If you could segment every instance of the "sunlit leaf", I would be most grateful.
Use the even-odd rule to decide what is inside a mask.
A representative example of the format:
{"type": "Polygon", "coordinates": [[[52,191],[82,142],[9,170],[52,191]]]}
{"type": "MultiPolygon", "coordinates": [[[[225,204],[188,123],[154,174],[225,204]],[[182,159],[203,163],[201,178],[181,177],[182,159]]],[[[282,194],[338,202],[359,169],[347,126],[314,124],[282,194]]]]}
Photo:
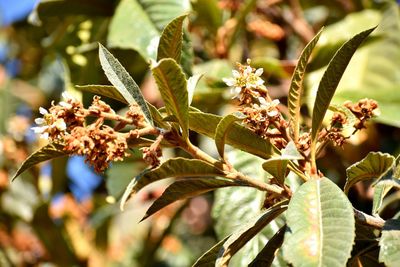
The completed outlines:
{"type": "Polygon", "coordinates": [[[99,56],[101,65],[108,79],[125,99],[129,104],[133,103],[137,103],[141,109],[147,121],[152,124],[153,122],[149,108],[146,103],[139,87],[133,79],[117,59],[103,46],[99,43],[99,56]]]}
{"type": "Polygon", "coordinates": [[[393,187],[392,183],[390,181],[381,179],[374,187],[373,203],[372,212],[373,215],[377,215],[379,212],[384,198],[389,192],[393,187]]]}
{"type": "MultiPolygon", "coordinates": [[[[264,192],[247,187],[230,187],[219,189],[215,191],[215,196],[212,214],[214,221],[214,228],[219,238],[225,237],[236,231],[243,223],[250,220],[258,215],[264,204],[265,196],[264,192]]],[[[230,261],[230,266],[247,266],[257,255],[265,245],[268,240],[273,237],[277,230],[285,224],[283,215],[280,216],[267,225],[264,229],[253,238],[241,249],[233,257],[230,261]]],[[[246,175],[262,181],[266,181],[272,177],[260,168],[264,159],[240,151],[234,150],[227,153],[227,159],[237,170],[246,175]]],[[[276,255],[276,264],[283,260],[281,255],[276,255]]]]}
{"type": "Polygon", "coordinates": [[[183,22],[187,15],[183,15],[176,18],[169,23],[162,32],[158,48],[157,61],[158,61],[164,58],[173,58],[176,62],[180,62],[181,58],[182,45],[183,37],[183,22]]]}
{"type": "Polygon", "coordinates": [[[356,35],[344,44],[336,53],[331,60],[319,84],[313,109],[312,122],[312,131],[311,135],[312,143],[315,143],[324,117],[334,94],[342,76],[353,55],[361,44],[375,28],[371,28],[356,35]]]}
{"type": "Polygon", "coordinates": [[[176,201],[193,197],[219,188],[231,186],[240,186],[241,184],[237,182],[227,179],[217,178],[211,177],[213,178],[189,178],[184,180],[180,180],[176,181],[167,188],[163,193],[151,206],[147,211],[145,215],[142,220],[143,220],[154,214],[156,212],[176,201]]]}
{"type": "Polygon", "coordinates": [[[282,226],[277,232],[267,243],[257,256],[249,265],[249,267],[262,267],[271,266],[275,257],[275,254],[282,244],[284,239],[284,235],[286,230],[286,225],[282,226]]]}
{"type": "Polygon", "coordinates": [[[189,105],[192,103],[193,98],[196,87],[200,80],[203,76],[203,74],[197,74],[190,77],[189,78],[187,82],[188,97],[189,105]]]}
{"type": "Polygon", "coordinates": [[[274,177],[275,177],[280,184],[283,186],[287,171],[287,166],[290,160],[299,160],[303,159],[303,157],[298,151],[293,141],[290,141],[285,148],[281,150],[281,155],[277,157],[273,157],[269,159],[262,164],[263,169],[269,173],[274,177]]]}
{"type": "Polygon", "coordinates": [[[229,237],[228,235],[227,237],[223,239],[216,244],[203,254],[192,266],[193,267],[208,267],[215,266],[215,262],[219,254],[221,248],[226,241],[229,237]]]}
{"type": "Polygon", "coordinates": [[[288,230],[285,235],[283,250],[284,256],[294,267],[301,266],[319,266],[340,267],[345,266],[350,254],[353,244],[355,236],[355,220],[352,206],[344,193],[333,182],[326,178],[312,179],[303,184],[293,195],[286,213],[288,230]]]}
{"type": "Polygon", "coordinates": [[[187,83],[185,76],[180,67],[173,59],[167,58],[168,59],[163,59],[159,62],[152,68],[152,72],[157,84],[163,100],[165,104],[165,108],[170,115],[173,115],[177,118],[179,125],[182,129],[182,133],[185,138],[189,137],[188,136],[188,128],[189,120],[188,116],[189,108],[188,98],[187,83]]]}
{"type": "Polygon", "coordinates": [[[230,260],[234,254],[238,251],[250,240],[256,235],[263,230],[263,228],[284,211],[286,210],[287,206],[287,200],[286,202],[277,204],[263,212],[255,218],[245,223],[226,240],[221,249],[215,265],[216,266],[228,266],[230,260]]]}
{"type": "Polygon", "coordinates": [[[12,178],[13,181],[16,178],[25,171],[33,166],[45,161],[56,158],[64,156],[66,156],[69,154],[67,152],[63,150],[63,145],[55,143],[51,143],[36,151],[27,158],[22,164],[12,178]]]}
{"type": "Polygon", "coordinates": [[[129,197],[137,192],[144,187],[149,184],[163,179],[170,178],[197,177],[212,177],[221,175],[222,173],[219,169],[203,161],[194,159],[177,158],[173,158],[164,162],[158,167],[154,169],[148,169],[144,171],[133,179],[129,184],[124,193],[122,197],[120,205],[122,210],[124,206],[129,197]]]}
{"type": "MultiPolygon", "coordinates": [[[[262,138],[250,130],[244,127],[237,124],[233,124],[231,129],[232,130],[228,132],[225,140],[226,144],[232,145],[234,147],[263,158],[269,158],[273,153],[273,149],[270,142],[262,138]]],[[[199,112],[189,112],[189,128],[194,131],[209,137],[214,138],[216,132],[216,128],[222,117],[214,114],[199,112]]]]}
{"type": "Polygon", "coordinates": [[[237,113],[230,114],[222,118],[219,122],[216,128],[215,133],[215,137],[214,137],[217,150],[222,159],[223,157],[224,159],[224,153],[225,141],[226,137],[231,129],[231,126],[236,122],[243,120],[245,117],[245,115],[239,112],[235,112],[237,113]]]}
{"type": "Polygon", "coordinates": [[[400,220],[387,220],[385,223],[379,243],[380,249],[379,257],[379,261],[384,263],[387,267],[395,267],[400,266],[400,220]]]}
{"type": "Polygon", "coordinates": [[[374,178],[379,179],[392,168],[395,161],[394,157],[386,153],[376,152],[370,152],[364,159],[352,165],[346,170],[347,178],[346,183],[343,191],[347,194],[350,188],[356,183],[360,181],[369,179],[374,178]]]}
{"type": "Polygon", "coordinates": [[[111,98],[120,102],[128,104],[128,102],[124,97],[116,88],[116,87],[109,85],[81,85],[83,86],[76,85],[75,87],[79,90],[85,92],[91,93],[102,96],[107,96],[105,97],[111,98]]]}
{"type": "Polygon", "coordinates": [[[317,43],[322,32],[322,28],[315,36],[306,46],[302,52],[299,59],[293,74],[290,86],[288,98],[288,104],[290,117],[289,118],[292,123],[294,132],[294,137],[296,141],[298,140],[300,127],[300,109],[302,104],[301,100],[303,92],[303,83],[304,77],[306,70],[307,64],[314,48],[317,43]]]}
{"type": "Polygon", "coordinates": [[[109,27],[109,32],[107,42],[110,47],[115,47],[125,49],[134,49],[146,60],[152,59],[156,60],[157,48],[162,31],[170,21],[190,10],[190,2],[187,0],[165,0],[161,2],[158,0],[122,0],[118,5],[109,27]]]}

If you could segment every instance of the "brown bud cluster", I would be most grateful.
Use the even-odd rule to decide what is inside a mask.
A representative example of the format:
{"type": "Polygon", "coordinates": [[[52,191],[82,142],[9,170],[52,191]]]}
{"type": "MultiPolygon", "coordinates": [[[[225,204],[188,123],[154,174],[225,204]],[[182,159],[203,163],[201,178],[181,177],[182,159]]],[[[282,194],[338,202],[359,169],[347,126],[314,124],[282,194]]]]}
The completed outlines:
{"type": "MultiPolygon", "coordinates": [[[[39,110],[43,117],[34,120],[41,127],[34,127],[35,132],[40,133],[42,137],[48,139],[53,142],[64,144],[64,150],[72,154],[82,155],[86,157],[86,161],[93,166],[96,172],[103,172],[109,165],[113,161],[120,161],[129,154],[126,152],[128,148],[128,139],[135,138],[140,138],[139,134],[134,136],[129,133],[123,133],[119,132],[115,129],[119,127],[120,129],[129,124],[137,128],[146,126],[143,113],[137,105],[131,105],[125,116],[118,115],[108,104],[101,100],[99,96],[94,96],[92,104],[86,110],[81,102],[70,96],[63,94],[65,100],[56,105],[53,103],[48,111],[42,108],[39,110]],[[113,128],[103,123],[106,120],[113,120],[121,123],[116,128],[113,128]],[[85,120],[87,116],[97,117],[96,121],[88,125],[85,125],[85,120]]],[[[158,145],[150,148],[143,148],[144,158],[151,166],[155,166],[159,164],[159,159],[161,155],[161,151],[158,145]]],[[[136,128],[134,131],[139,132],[136,128]]]]}
{"type": "Polygon", "coordinates": [[[65,146],[64,149],[75,154],[86,156],[86,161],[93,166],[96,172],[103,172],[108,167],[110,162],[115,161],[122,161],[124,157],[129,155],[126,151],[128,147],[126,138],[121,134],[117,132],[111,127],[102,124],[103,119],[99,118],[95,123],[91,124],[87,127],[77,127],[72,130],[70,134],[64,137],[65,146]]]}
{"type": "Polygon", "coordinates": [[[357,118],[358,122],[355,123],[354,128],[357,129],[361,129],[365,128],[365,124],[367,120],[378,114],[377,113],[378,104],[375,100],[369,99],[363,99],[353,104],[352,102],[348,101],[344,103],[344,106],[348,108],[357,118]]]}

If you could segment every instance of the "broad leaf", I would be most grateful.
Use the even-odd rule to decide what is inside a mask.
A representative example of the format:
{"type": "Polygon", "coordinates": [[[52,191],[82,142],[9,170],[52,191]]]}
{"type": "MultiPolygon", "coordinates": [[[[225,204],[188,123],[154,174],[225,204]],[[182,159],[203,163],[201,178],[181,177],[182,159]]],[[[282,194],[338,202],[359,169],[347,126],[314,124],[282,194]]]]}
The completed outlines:
{"type": "Polygon", "coordinates": [[[163,179],[170,178],[195,177],[212,177],[221,175],[222,173],[219,169],[203,161],[194,159],[176,158],[168,160],[155,169],[148,169],[144,171],[133,179],[129,184],[124,193],[122,197],[120,205],[122,210],[126,202],[132,194],[134,194],[144,187],[149,184],[163,179]]]}
{"type": "Polygon", "coordinates": [[[386,153],[376,152],[370,152],[364,159],[352,165],[346,170],[347,178],[346,183],[343,191],[347,194],[350,188],[356,183],[363,180],[374,178],[379,179],[392,168],[395,161],[394,157],[386,153]]]}
{"type": "Polygon", "coordinates": [[[22,164],[12,178],[12,180],[16,179],[18,176],[28,169],[42,162],[52,159],[64,156],[66,156],[69,154],[67,152],[63,150],[63,145],[55,143],[51,143],[36,151],[27,158],[22,164]]]}
{"type": "Polygon", "coordinates": [[[272,158],[265,161],[262,165],[263,169],[273,176],[277,180],[280,185],[283,185],[287,174],[287,165],[289,161],[288,159],[282,158],[272,158]]]}
{"type": "Polygon", "coordinates": [[[284,211],[286,210],[288,201],[283,203],[279,203],[263,212],[258,216],[247,222],[243,225],[229,237],[223,245],[218,256],[215,266],[228,266],[230,260],[234,254],[238,251],[249,241],[256,235],[260,232],[273,220],[284,211]]]}
{"type": "Polygon", "coordinates": [[[138,104],[144,114],[146,120],[151,124],[153,124],[151,113],[144,99],[139,87],[133,79],[117,59],[103,46],[99,43],[99,56],[101,65],[108,79],[125,99],[129,104],[134,103],[134,102],[138,104]]]}
{"type": "Polygon", "coordinates": [[[184,180],[180,180],[176,181],[167,188],[163,193],[151,206],[147,211],[145,215],[142,220],[147,218],[163,208],[171,204],[176,201],[193,197],[219,188],[233,186],[240,186],[241,184],[237,182],[231,180],[211,177],[212,178],[189,178],[184,180]]]}
{"type": "Polygon", "coordinates": [[[293,74],[291,82],[289,91],[288,100],[289,113],[290,115],[289,120],[292,122],[294,135],[294,140],[297,142],[299,136],[300,124],[300,109],[302,104],[301,100],[303,92],[303,83],[304,77],[306,70],[307,64],[314,48],[318,41],[323,29],[321,29],[316,35],[306,46],[302,52],[299,59],[293,74]]]}
{"type": "Polygon", "coordinates": [[[293,195],[286,213],[288,230],[285,235],[283,250],[284,256],[289,263],[293,264],[294,267],[301,266],[319,266],[340,267],[345,266],[350,254],[353,244],[355,236],[355,220],[352,205],[340,188],[327,178],[309,180],[303,184],[293,195]]]}
{"type": "Polygon", "coordinates": [[[382,205],[384,197],[386,196],[393,187],[392,181],[384,179],[382,179],[374,186],[373,205],[372,210],[372,214],[375,215],[379,214],[380,209],[382,205]]]}
{"type": "MultiPolygon", "coordinates": [[[[322,58],[318,59],[319,52],[326,54],[328,47],[340,42],[363,29],[379,24],[371,39],[375,39],[367,43],[364,43],[353,57],[344,74],[331,103],[340,104],[348,100],[355,102],[366,97],[378,101],[380,113],[374,120],[387,124],[400,127],[400,115],[398,108],[400,101],[400,96],[399,92],[400,84],[400,68],[397,66],[400,61],[400,51],[398,48],[400,45],[400,18],[398,5],[393,1],[381,9],[365,9],[360,12],[354,12],[348,15],[343,19],[326,27],[316,49],[315,63],[322,63],[322,58]]],[[[317,85],[323,73],[323,69],[311,72],[308,76],[307,92],[310,97],[308,103],[311,110],[313,97],[316,93],[317,85]]]]}
{"type": "Polygon", "coordinates": [[[293,141],[292,141],[287,144],[287,145],[281,152],[282,154],[278,157],[274,157],[269,159],[262,164],[263,169],[269,173],[274,177],[275,177],[280,184],[283,186],[287,171],[287,166],[290,160],[299,160],[303,159],[303,157],[298,151],[293,141]]]}
{"type": "Polygon", "coordinates": [[[271,266],[275,257],[275,254],[277,251],[282,245],[284,239],[284,235],[286,230],[286,225],[282,226],[277,232],[267,243],[257,256],[249,265],[249,267],[262,267],[271,266]]]}
{"type": "MultiPolygon", "coordinates": [[[[264,204],[265,197],[265,193],[248,187],[230,187],[216,190],[212,214],[215,224],[215,230],[219,238],[223,238],[235,231],[245,222],[250,220],[258,215],[264,204]]],[[[262,249],[270,238],[275,234],[278,229],[284,225],[283,215],[281,215],[270,223],[258,234],[245,245],[230,261],[231,266],[247,266],[257,255],[262,249]]],[[[264,181],[267,181],[270,177],[261,167],[263,159],[257,157],[237,150],[234,150],[227,153],[228,161],[239,171],[250,177],[264,181]]],[[[276,256],[277,263],[282,260],[282,256],[276,256]]]]}
{"type": "Polygon", "coordinates": [[[197,74],[190,77],[189,78],[187,82],[188,98],[189,104],[190,106],[193,100],[194,94],[196,87],[200,80],[203,76],[203,74],[197,74]]]}
{"type": "Polygon", "coordinates": [[[215,137],[214,137],[217,150],[222,159],[224,159],[224,153],[225,141],[226,137],[230,131],[234,123],[243,120],[245,117],[245,115],[239,112],[235,112],[237,113],[230,114],[222,118],[219,122],[216,128],[215,133],[215,137]]]}
{"type": "MultiPolygon", "coordinates": [[[[269,141],[262,138],[250,130],[244,127],[237,124],[234,124],[229,132],[228,132],[225,140],[226,144],[232,145],[234,147],[260,157],[265,158],[269,158],[273,154],[273,150],[272,146],[269,141]]],[[[194,131],[201,134],[211,138],[214,138],[216,131],[218,125],[222,118],[223,117],[212,114],[200,112],[189,112],[189,128],[194,131]]]]}
{"type": "Polygon", "coordinates": [[[105,96],[112,99],[119,101],[119,102],[128,104],[128,102],[124,97],[116,88],[116,87],[109,85],[81,85],[83,86],[76,85],[75,87],[79,90],[85,92],[91,93],[102,96],[105,96]]]}
{"type": "Polygon", "coordinates": [[[29,22],[37,26],[43,25],[41,19],[51,17],[63,16],[72,15],[107,16],[112,16],[114,8],[114,4],[113,1],[105,0],[94,0],[90,1],[72,0],[42,0],[38,2],[35,8],[29,16],[29,22]]]}
{"type": "Polygon", "coordinates": [[[157,84],[166,108],[168,114],[173,115],[177,118],[179,125],[182,130],[182,134],[186,139],[188,136],[188,128],[189,120],[188,116],[189,108],[188,98],[187,83],[185,76],[180,67],[174,60],[169,58],[167,59],[163,59],[159,62],[152,68],[152,72],[157,84]]]}
{"type": "Polygon", "coordinates": [[[385,223],[379,243],[380,248],[379,257],[379,261],[384,263],[387,267],[395,267],[400,266],[400,220],[389,220],[385,223]]]}
{"type": "Polygon", "coordinates": [[[162,31],[168,23],[177,17],[190,10],[190,2],[187,0],[165,0],[161,2],[158,0],[121,0],[110,23],[107,42],[110,47],[116,47],[124,49],[135,49],[145,60],[156,59],[157,48],[162,31]]]}
{"type": "MultiPolygon", "coordinates": [[[[311,135],[312,143],[315,144],[322,122],[334,94],[342,76],[353,55],[361,44],[375,28],[371,28],[356,35],[344,44],[336,53],[331,60],[319,84],[313,109],[312,122],[312,131],[311,135]]],[[[315,151],[311,152],[315,154],[315,151]]]]}
{"type": "Polygon", "coordinates": [[[193,267],[208,267],[215,266],[215,262],[219,254],[221,248],[226,241],[229,237],[228,235],[227,237],[223,239],[216,244],[212,247],[199,258],[192,266],[193,267]]]}
{"type": "Polygon", "coordinates": [[[173,58],[176,62],[180,62],[181,58],[182,45],[183,37],[183,22],[187,15],[183,15],[176,18],[169,23],[162,32],[158,48],[157,61],[159,61],[164,58],[173,58]]]}

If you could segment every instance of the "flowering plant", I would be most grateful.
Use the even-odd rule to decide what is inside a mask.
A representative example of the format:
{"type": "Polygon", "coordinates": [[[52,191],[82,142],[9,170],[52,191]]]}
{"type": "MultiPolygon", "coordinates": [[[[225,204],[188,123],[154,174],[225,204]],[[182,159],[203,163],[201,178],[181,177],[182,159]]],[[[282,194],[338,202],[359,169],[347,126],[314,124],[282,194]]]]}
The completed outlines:
{"type": "MultiPolygon", "coordinates": [[[[249,187],[264,195],[263,206],[254,212],[254,218],[239,226],[237,231],[223,239],[198,259],[194,266],[227,266],[233,255],[260,232],[274,224],[280,226],[269,237],[265,246],[249,266],[258,266],[278,258],[295,266],[345,266],[348,261],[356,261],[359,255],[351,254],[353,243],[357,240],[356,225],[365,225],[372,234],[376,228],[382,235],[380,240],[382,261],[392,263],[390,241],[391,229],[390,222],[386,222],[378,216],[371,216],[353,208],[346,194],[356,182],[375,177],[379,183],[385,175],[385,180],[393,183],[396,178],[398,166],[394,156],[373,151],[363,160],[349,167],[347,171],[347,181],[343,191],[318,168],[317,159],[323,156],[325,146],[331,142],[339,148],[354,134],[366,127],[366,122],[377,114],[378,103],[370,99],[363,99],[356,103],[347,102],[342,106],[329,105],[348,63],[356,50],[374,29],[369,29],[348,40],[333,56],[319,85],[314,106],[311,125],[304,121],[301,112],[303,80],[307,63],[321,33],[317,34],[305,48],[294,71],[288,97],[288,112],[284,113],[280,102],[270,96],[262,78],[263,70],[253,68],[249,60],[244,64],[238,64],[232,78],[225,78],[224,82],[230,87],[238,107],[236,112],[223,116],[203,112],[190,105],[190,93],[195,87],[199,77],[189,77],[180,65],[182,42],[182,21],[185,17],[178,17],[166,27],[161,37],[157,62],[152,63],[151,70],[166,107],[158,109],[146,101],[136,83],[115,57],[103,46],[98,47],[100,62],[105,74],[113,86],[87,86],[80,89],[119,100],[129,105],[128,111],[123,115],[118,114],[96,95],[88,108],[72,97],[64,94],[64,101],[52,105],[49,110],[41,109],[42,118],[35,119],[38,126],[33,129],[51,142],[30,156],[21,166],[14,178],[37,163],[57,157],[68,155],[84,155],[87,161],[98,172],[102,172],[114,161],[125,160],[128,148],[140,148],[149,167],[132,179],[119,203],[122,209],[130,197],[149,184],[167,178],[177,178],[148,209],[143,219],[147,218],[173,202],[221,188],[232,187],[249,187]],[[235,166],[232,159],[225,151],[225,143],[263,161],[260,166],[268,176],[268,180],[248,175],[235,166]],[[219,155],[215,158],[192,143],[190,131],[213,138],[219,155]],[[179,148],[187,152],[190,158],[181,157],[162,159],[162,152],[165,147],[179,148]],[[292,183],[289,176],[295,176],[299,184],[292,183]],[[326,116],[329,109],[334,112],[330,117],[326,116]],[[113,126],[107,125],[108,121],[114,122],[113,126]],[[88,124],[88,117],[95,118],[88,124]],[[349,135],[346,130],[352,128],[349,135]]],[[[385,195],[382,191],[377,200],[376,208],[385,195]]]]}

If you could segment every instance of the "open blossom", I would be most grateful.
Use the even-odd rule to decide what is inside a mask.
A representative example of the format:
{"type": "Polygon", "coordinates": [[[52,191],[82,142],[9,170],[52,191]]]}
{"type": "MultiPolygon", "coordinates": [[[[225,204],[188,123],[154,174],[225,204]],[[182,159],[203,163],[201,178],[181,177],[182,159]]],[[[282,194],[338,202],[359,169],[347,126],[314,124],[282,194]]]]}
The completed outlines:
{"type": "Polygon", "coordinates": [[[254,104],[253,107],[258,110],[264,110],[269,117],[274,117],[278,115],[279,113],[277,106],[278,106],[280,102],[278,99],[272,100],[274,101],[268,102],[264,99],[266,98],[259,97],[258,99],[260,104],[254,104]]]}
{"type": "MultiPolygon", "coordinates": [[[[240,95],[243,93],[244,89],[256,89],[260,88],[264,89],[264,81],[261,77],[263,70],[262,68],[256,69],[252,68],[250,65],[244,65],[238,64],[238,70],[233,70],[232,72],[233,78],[223,78],[223,80],[228,86],[232,87],[231,91],[235,98],[237,97],[240,98],[240,95]]],[[[251,62],[248,60],[248,64],[251,62]]]]}
{"type": "Polygon", "coordinates": [[[45,109],[41,107],[40,106],[39,111],[43,116],[43,118],[37,118],[36,117],[35,122],[38,126],[39,127],[32,127],[32,129],[36,133],[40,134],[40,137],[45,139],[54,138],[58,138],[65,134],[67,127],[65,122],[64,119],[55,117],[45,109]]]}

